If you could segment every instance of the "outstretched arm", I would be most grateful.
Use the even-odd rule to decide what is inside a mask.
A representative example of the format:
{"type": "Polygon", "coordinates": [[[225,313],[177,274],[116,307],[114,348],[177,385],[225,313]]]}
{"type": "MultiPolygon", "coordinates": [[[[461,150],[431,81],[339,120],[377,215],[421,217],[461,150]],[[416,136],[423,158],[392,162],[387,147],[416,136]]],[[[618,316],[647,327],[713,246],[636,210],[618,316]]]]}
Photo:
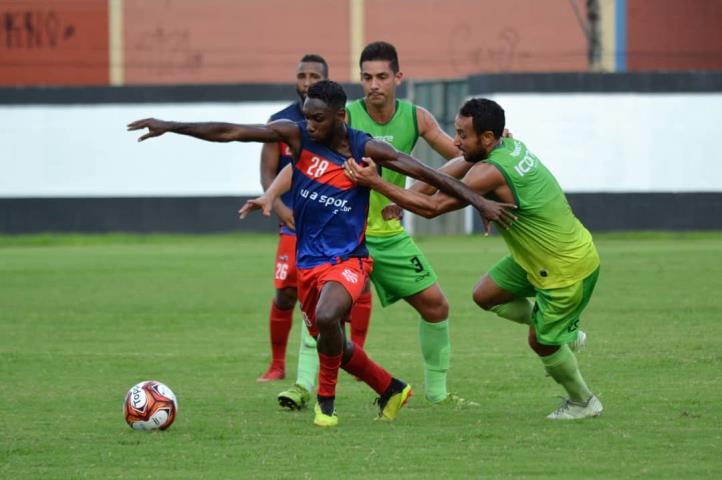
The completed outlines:
{"type": "Polygon", "coordinates": [[[515,218],[510,209],[517,208],[513,204],[503,204],[485,199],[462,183],[447,174],[441,173],[429,167],[409,156],[397,151],[389,145],[378,141],[372,140],[366,143],[365,153],[383,166],[425,182],[437,188],[443,192],[473,206],[478,210],[487,225],[489,221],[494,221],[507,228],[515,218]]]}
{"type": "Polygon", "coordinates": [[[137,141],[143,141],[149,138],[157,137],[169,132],[193,137],[208,141],[221,142],[239,141],[244,142],[287,142],[295,151],[300,145],[300,133],[297,125],[291,121],[280,120],[263,125],[238,124],[219,122],[206,122],[196,123],[165,121],[152,118],[133,121],[127,127],[128,132],[147,128],[148,132],[141,136],[137,141]]]}

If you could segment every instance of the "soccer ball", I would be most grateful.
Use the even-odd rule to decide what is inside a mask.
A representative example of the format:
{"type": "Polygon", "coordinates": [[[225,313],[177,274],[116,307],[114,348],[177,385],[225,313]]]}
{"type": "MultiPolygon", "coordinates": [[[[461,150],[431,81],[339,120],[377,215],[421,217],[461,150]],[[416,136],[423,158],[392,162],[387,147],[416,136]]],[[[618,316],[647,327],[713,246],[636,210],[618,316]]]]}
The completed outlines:
{"type": "Polygon", "coordinates": [[[123,407],[125,420],[133,430],[164,430],[170,427],[175,419],[178,407],[176,398],[171,389],[161,382],[151,380],[139,383],[133,386],[126,395],[123,407]]]}

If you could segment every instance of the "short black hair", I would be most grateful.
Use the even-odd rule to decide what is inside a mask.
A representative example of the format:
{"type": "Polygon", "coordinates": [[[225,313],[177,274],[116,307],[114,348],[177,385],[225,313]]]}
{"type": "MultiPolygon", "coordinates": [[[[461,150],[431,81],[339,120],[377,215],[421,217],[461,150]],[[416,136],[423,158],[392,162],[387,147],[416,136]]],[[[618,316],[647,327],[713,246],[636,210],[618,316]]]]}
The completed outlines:
{"type": "Polygon", "coordinates": [[[324,78],[328,78],[328,65],[326,61],[322,56],[315,54],[306,54],[301,58],[300,63],[304,63],[309,62],[319,63],[323,65],[324,78]]]}
{"type": "Polygon", "coordinates": [[[492,100],[485,98],[472,98],[464,103],[459,111],[459,116],[472,117],[474,129],[478,135],[490,130],[494,134],[495,138],[501,138],[505,125],[505,113],[502,107],[497,103],[492,100]]]}
{"type": "Polygon", "coordinates": [[[344,109],[346,104],[347,98],[346,94],[341,85],[333,81],[327,80],[323,80],[314,84],[308,89],[307,98],[319,99],[333,109],[344,109]]]}
{"type": "Polygon", "coordinates": [[[359,67],[362,67],[363,62],[368,61],[384,60],[390,62],[390,67],[393,73],[398,73],[400,69],[397,52],[394,46],[388,42],[378,41],[369,44],[365,47],[360,56],[359,67]]]}

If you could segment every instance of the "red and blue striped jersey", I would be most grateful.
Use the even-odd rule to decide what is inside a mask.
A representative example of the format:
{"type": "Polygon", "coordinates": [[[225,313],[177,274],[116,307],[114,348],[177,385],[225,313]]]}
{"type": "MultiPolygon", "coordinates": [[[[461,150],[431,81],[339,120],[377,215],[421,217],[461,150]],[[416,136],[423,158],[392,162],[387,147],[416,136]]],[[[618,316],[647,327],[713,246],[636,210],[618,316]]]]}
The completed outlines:
{"type": "MultiPolygon", "coordinates": [[[[329,263],[334,264],[352,257],[367,257],[368,253],[365,244],[365,233],[369,202],[369,189],[353,184],[344,173],[343,164],[347,157],[324,145],[314,142],[308,135],[305,121],[298,123],[301,135],[301,148],[299,156],[294,161],[292,186],[294,215],[297,237],[297,266],[306,269],[329,263]]],[[[368,134],[348,127],[348,136],[351,153],[357,162],[361,162],[364,155],[366,144],[371,138],[368,134]]]]}
{"type": "MultiPolygon", "coordinates": [[[[270,121],[283,120],[289,120],[295,122],[303,121],[305,118],[301,108],[301,104],[297,101],[289,105],[283,109],[270,116],[270,121]]],[[[292,162],[293,155],[290,148],[286,143],[279,142],[279,157],[277,174],[285,167],[292,162]]],[[[288,207],[292,209],[292,194],[289,190],[281,196],[282,202],[288,207]]],[[[288,235],[295,235],[295,232],[282,224],[280,227],[280,233],[288,235]]]]}

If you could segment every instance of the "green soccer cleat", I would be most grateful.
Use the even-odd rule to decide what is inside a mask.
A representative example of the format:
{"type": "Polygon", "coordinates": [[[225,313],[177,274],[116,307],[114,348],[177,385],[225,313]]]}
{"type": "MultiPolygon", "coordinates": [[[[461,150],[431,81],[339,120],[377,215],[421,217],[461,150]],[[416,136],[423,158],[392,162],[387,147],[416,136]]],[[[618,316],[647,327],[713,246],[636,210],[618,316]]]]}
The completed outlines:
{"type": "Polygon", "coordinates": [[[295,383],[292,387],[278,394],[277,399],[279,404],[282,408],[286,408],[290,410],[300,410],[305,408],[310,397],[309,392],[302,386],[295,383]]]}
{"type": "Polygon", "coordinates": [[[314,409],[315,416],[314,417],[314,424],[320,427],[328,428],[329,427],[334,427],[338,425],[338,418],[334,409],[331,415],[327,415],[322,412],[320,405],[316,402],[314,409]]]}
{"type": "Polygon", "coordinates": [[[471,407],[478,407],[481,405],[478,403],[473,401],[467,400],[457,395],[449,393],[445,399],[435,402],[431,402],[432,406],[436,407],[436,406],[452,408],[457,409],[471,407]]]}
{"type": "Polygon", "coordinates": [[[557,409],[548,415],[546,418],[554,420],[574,420],[595,417],[601,415],[603,408],[602,404],[596,396],[592,395],[586,402],[577,402],[565,398],[557,409]]]}
{"type": "Polygon", "coordinates": [[[393,421],[397,416],[401,408],[406,404],[413,393],[410,385],[408,385],[394,378],[392,384],[383,395],[376,400],[379,407],[379,414],[377,419],[384,421],[393,421]]]}

